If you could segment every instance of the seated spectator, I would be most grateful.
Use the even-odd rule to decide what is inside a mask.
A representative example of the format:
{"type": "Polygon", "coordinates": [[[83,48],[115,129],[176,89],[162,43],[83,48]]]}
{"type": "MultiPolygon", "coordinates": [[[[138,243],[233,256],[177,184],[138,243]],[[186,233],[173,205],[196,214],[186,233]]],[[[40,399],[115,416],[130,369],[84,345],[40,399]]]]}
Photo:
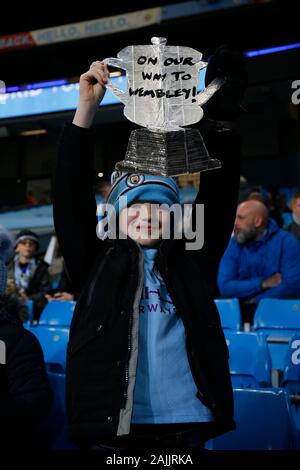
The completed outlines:
{"type": "Polygon", "coordinates": [[[256,307],[260,299],[269,297],[278,298],[300,298],[300,246],[293,236],[279,228],[273,220],[269,218],[266,206],[257,200],[248,200],[238,206],[234,228],[234,235],[231,239],[219,266],[218,284],[221,295],[228,298],[235,297],[240,298],[245,321],[251,321],[256,307]]]}
{"type": "Polygon", "coordinates": [[[283,226],[283,220],[282,213],[285,211],[286,203],[284,195],[275,187],[271,187],[273,188],[269,188],[268,194],[268,198],[266,202],[267,207],[269,212],[269,218],[272,218],[280,228],[283,226]]]}
{"type": "Polygon", "coordinates": [[[262,202],[264,205],[265,203],[265,201],[262,193],[258,191],[254,191],[250,193],[247,199],[250,200],[256,200],[262,202]]]}
{"type": "Polygon", "coordinates": [[[292,234],[300,241],[300,191],[294,195],[294,196],[291,203],[292,215],[293,220],[291,224],[286,225],[282,228],[292,234]]]}
{"type": "Polygon", "coordinates": [[[38,260],[36,256],[39,248],[39,239],[37,234],[29,230],[23,230],[16,235],[15,246],[15,250],[16,254],[10,274],[10,276],[13,280],[15,293],[17,293],[23,300],[28,301],[29,299],[34,301],[34,318],[38,319],[46,303],[45,293],[49,288],[49,279],[48,264],[42,260],[38,260]]]}
{"type": "Polygon", "coordinates": [[[34,335],[23,327],[23,322],[27,317],[27,309],[21,298],[5,295],[7,272],[6,265],[10,242],[5,233],[0,232],[0,342],[1,346],[0,367],[0,419],[1,427],[0,454],[12,447],[18,452],[23,449],[34,448],[36,444],[35,438],[37,427],[42,421],[48,412],[52,401],[52,392],[49,385],[46,373],[42,349],[34,335]]]}

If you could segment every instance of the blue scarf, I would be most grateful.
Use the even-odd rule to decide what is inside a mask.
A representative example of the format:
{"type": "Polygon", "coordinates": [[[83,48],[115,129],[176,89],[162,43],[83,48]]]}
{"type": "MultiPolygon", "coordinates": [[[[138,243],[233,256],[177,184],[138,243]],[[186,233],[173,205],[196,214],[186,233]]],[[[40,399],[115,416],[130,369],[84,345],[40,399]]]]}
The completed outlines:
{"type": "Polygon", "coordinates": [[[28,287],[30,280],[32,277],[36,269],[37,265],[36,261],[33,257],[29,260],[27,265],[25,265],[24,269],[22,269],[19,260],[19,254],[17,254],[14,259],[14,275],[15,283],[17,290],[24,289],[25,291],[28,287]]]}

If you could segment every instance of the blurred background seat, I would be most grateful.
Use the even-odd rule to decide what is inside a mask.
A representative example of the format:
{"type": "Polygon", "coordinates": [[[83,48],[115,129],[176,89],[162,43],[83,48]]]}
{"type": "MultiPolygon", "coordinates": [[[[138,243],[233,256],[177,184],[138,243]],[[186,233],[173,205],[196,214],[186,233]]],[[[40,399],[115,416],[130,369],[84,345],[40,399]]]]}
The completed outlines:
{"type": "Polygon", "coordinates": [[[243,332],[235,332],[225,331],[226,342],[229,348],[229,362],[232,384],[234,388],[246,388],[271,387],[271,360],[266,341],[266,338],[264,334],[249,333],[243,332]]]}
{"type": "Polygon", "coordinates": [[[215,299],[215,302],[218,309],[223,330],[230,330],[237,331],[241,330],[242,324],[241,314],[239,302],[237,298],[230,299],[215,299]]]}
{"type": "Polygon", "coordinates": [[[296,426],[300,441],[300,334],[296,335],[291,339],[287,353],[286,358],[283,380],[281,385],[286,389],[289,395],[290,399],[291,407],[296,426]]]}
{"type": "Polygon", "coordinates": [[[50,327],[44,326],[31,327],[30,331],[36,336],[40,343],[42,348],[47,369],[48,372],[65,373],[66,355],[67,347],[69,335],[69,329],[65,328],[50,327]]]}
{"type": "Polygon", "coordinates": [[[267,337],[267,341],[271,357],[273,369],[278,369],[283,372],[285,365],[285,358],[291,338],[298,332],[300,333],[300,300],[266,299],[262,299],[259,304],[255,313],[253,325],[253,331],[266,333],[267,337]]]}
{"type": "Polygon", "coordinates": [[[75,301],[52,301],[47,303],[42,313],[39,321],[39,325],[56,326],[65,327],[69,327],[71,323],[76,303],[75,301]]]}
{"type": "Polygon", "coordinates": [[[291,415],[291,411],[287,392],[281,389],[249,390],[234,389],[235,415],[234,417],[237,425],[237,429],[211,440],[207,444],[207,448],[214,450],[279,450],[296,449],[298,445],[298,439],[294,423],[291,415]]]}

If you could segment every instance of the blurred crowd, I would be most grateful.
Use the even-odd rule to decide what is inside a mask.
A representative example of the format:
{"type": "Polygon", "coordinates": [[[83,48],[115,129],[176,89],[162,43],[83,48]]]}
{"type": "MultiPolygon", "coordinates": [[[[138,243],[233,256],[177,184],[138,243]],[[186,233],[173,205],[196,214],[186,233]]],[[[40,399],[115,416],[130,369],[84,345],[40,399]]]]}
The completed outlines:
{"type": "MultiPolygon", "coordinates": [[[[236,297],[240,300],[244,321],[252,321],[255,310],[260,299],[267,297],[286,298],[300,298],[300,191],[296,191],[288,205],[283,194],[274,189],[261,191],[252,189],[242,176],[240,187],[239,203],[232,237],[219,267],[216,296],[228,298],[236,297]]],[[[54,300],[77,300],[79,293],[74,291],[64,264],[59,275],[54,278],[50,274],[48,262],[43,259],[39,253],[40,243],[39,236],[33,231],[25,229],[20,231],[12,241],[14,250],[7,255],[7,293],[16,295],[26,302],[31,301],[34,321],[37,322],[47,302],[54,300]]],[[[110,188],[110,184],[102,181],[97,192],[104,203],[110,188]]]]}

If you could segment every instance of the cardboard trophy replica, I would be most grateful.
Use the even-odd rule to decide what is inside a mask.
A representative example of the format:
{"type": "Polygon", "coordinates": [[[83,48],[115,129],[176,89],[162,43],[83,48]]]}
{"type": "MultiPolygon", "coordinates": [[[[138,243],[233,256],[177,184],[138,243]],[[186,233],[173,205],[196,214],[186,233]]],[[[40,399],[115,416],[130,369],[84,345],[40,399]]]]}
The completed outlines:
{"type": "Polygon", "coordinates": [[[120,51],[117,58],[106,58],[103,62],[111,66],[125,70],[127,75],[127,91],[123,92],[119,89],[109,80],[106,86],[125,104],[124,113],[129,120],[145,128],[131,131],[125,159],[116,164],[116,169],[123,172],[170,176],[198,172],[220,167],[220,161],[210,158],[199,130],[192,128],[181,127],[198,122],[203,116],[202,106],[222,85],[223,79],[215,79],[201,92],[197,94],[197,87],[200,69],[207,67],[207,63],[202,61],[202,54],[192,48],[166,45],[167,39],[153,37],[150,45],[128,46],[120,51]]]}

